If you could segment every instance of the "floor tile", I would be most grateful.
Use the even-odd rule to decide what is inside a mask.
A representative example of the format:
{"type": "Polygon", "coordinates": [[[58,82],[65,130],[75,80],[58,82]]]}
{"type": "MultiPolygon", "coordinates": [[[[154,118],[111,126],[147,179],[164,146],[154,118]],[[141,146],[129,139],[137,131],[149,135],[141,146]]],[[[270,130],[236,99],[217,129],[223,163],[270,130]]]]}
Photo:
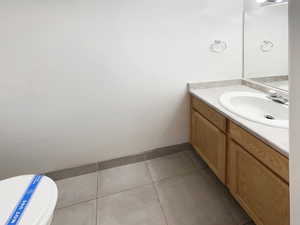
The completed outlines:
{"type": "MultiPolygon", "coordinates": [[[[251,219],[248,215],[241,207],[233,198],[228,192],[228,203],[225,204],[228,204],[228,209],[229,209],[232,216],[237,225],[241,225],[248,224],[251,220],[251,219]]],[[[252,225],[251,223],[248,225],[252,225]]],[[[255,225],[254,223],[253,225],[255,225]]]]}
{"type": "Polygon", "coordinates": [[[58,188],[59,196],[58,194],[58,199],[57,208],[65,207],[85,201],[91,200],[96,198],[97,194],[97,172],[93,173],[92,173],[74,177],[56,181],[58,188]]]}
{"type": "Polygon", "coordinates": [[[210,187],[215,188],[216,191],[220,192],[220,198],[228,209],[236,224],[239,225],[243,225],[247,223],[251,222],[251,218],[248,215],[235,200],[229,191],[209,168],[208,167],[206,171],[205,169],[205,173],[202,173],[202,176],[204,176],[208,182],[212,183],[210,187]]]}
{"type": "Polygon", "coordinates": [[[186,174],[195,170],[196,168],[192,160],[188,155],[186,152],[182,152],[158,158],[147,161],[147,164],[149,168],[152,177],[154,181],[156,181],[167,178],[175,176],[182,175],[186,174]]]}
{"type": "Polygon", "coordinates": [[[151,184],[138,188],[127,191],[122,192],[112,195],[98,199],[98,225],[162,225],[166,225],[164,217],[153,185],[151,184]]]}
{"type": "Polygon", "coordinates": [[[104,196],[120,192],[122,191],[149,184],[152,182],[150,174],[146,166],[145,162],[141,162],[113,168],[104,170],[99,172],[98,196],[104,196]]]}
{"type": "Polygon", "coordinates": [[[214,182],[210,180],[210,176],[206,174],[205,169],[199,172],[160,181],[156,183],[156,185],[161,203],[167,218],[168,224],[169,225],[237,225],[230,212],[227,205],[223,202],[225,192],[221,190],[222,187],[214,184],[214,182]]]}
{"type": "Polygon", "coordinates": [[[198,154],[195,150],[190,150],[192,151],[188,151],[186,152],[192,160],[197,168],[200,169],[207,168],[207,164],[204,161],[198,154]]]}
{"type": "Polygon", "coordinates": [[[68,207],[63,208],[59,209],[56,210],[54,216],[53,221],[51,225],[96,225],[96,219],[97,221],[96,212],[96,200],[92,200],[92,201],[82,203],[68,207]]]}

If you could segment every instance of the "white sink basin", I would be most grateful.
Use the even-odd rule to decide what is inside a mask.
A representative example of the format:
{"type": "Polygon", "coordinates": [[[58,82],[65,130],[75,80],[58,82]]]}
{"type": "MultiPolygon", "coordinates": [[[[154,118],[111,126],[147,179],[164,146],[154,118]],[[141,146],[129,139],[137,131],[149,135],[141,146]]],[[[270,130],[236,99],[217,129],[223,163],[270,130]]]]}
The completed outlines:
{"type": "Polygon", "coordinates": [[[270,126],[284,128],[288,128],[289,121],[289,112],[288,107],[289,106],[274,102],[266,97],[268,95],[264,94],[247,92],[227,92],[220,97],[220,101],[221,105],[231,112],[248,120],[270,126]]]}

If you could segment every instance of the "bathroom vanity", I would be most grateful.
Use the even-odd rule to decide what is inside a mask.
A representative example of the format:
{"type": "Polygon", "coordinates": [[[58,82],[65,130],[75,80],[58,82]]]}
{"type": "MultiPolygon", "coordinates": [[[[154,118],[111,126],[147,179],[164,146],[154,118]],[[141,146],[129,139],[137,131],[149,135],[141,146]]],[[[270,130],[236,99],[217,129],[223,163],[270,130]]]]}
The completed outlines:
{"type": "Polygon", "coordinates": [[[233,196],[245,210],[257,225],[289,225],[289,175],[288,142],[288,129],[272,127],[250,121],[230,112],[220,104],[219,99],[222,94],[231,91],[244,91],[256,93],[262,93],[258,91],[241,84],[237,84],[228,86],[205,88],[200,88],[190,87],[191,101],[191,143],[197,152],[221,181],[227,186],[233,196]]]}

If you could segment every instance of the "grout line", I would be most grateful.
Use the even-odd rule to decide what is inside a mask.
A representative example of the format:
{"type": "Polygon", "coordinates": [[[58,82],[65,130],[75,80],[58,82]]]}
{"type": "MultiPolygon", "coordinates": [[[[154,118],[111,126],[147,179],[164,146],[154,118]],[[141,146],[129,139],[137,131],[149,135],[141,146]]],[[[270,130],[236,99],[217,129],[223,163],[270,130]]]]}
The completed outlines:
{"type": "Polygon", "coordinates": [[[154,178],[151,172],[149,164],[150,162],[149,161],[151,160],[149,160],[145,161],[145,163],[147,172],[149,175],[152,182],[153,183],[154,182],[154,178]]]}
{"type": "Polygon", "coordinates": [[[147,172],[151,180],[151,184],[152,183],[155,181],[153,176],[151,172],[150,165],[149,167],[150,160],[146,160],[148,161],[145,161],[145,164],[147,172]]]}
{"type": "Polygon", "coordinates": [[[166,225],[170,224],[169,223],[169,222],[166,215],[165,211],[162,205],[161,199],[160,199],[158,191],[156,186],[154,183],[152,184],[154,189],[157,196],[157,199],[161,209],[163,215],[165,220],[166,225]]]}
{"type": "Polygon", "coordinates": [[[98,199],[94,198],[93,199],[85,200],[70,204],[70,205],[65,206],[57,208],[55,208],[55,211],[66,208],[70,207],[84,203],[90,202],[98,199]]]}
{"type": "Polygon", "coordinates": [[[199,175],[199,171],[195,170],[191,171],[190,171],[183,174],[179,174],[172,176],[163,178],[156,181],[153,181],[154,184],[156,184],[160,182],[162,182],[176,178],[183,177],[187,176],[192,174],[199,175]]]}
{"type": "Polygon", "coordinates": [[[166,225],[170,224],[169,223],[167,219],[167,217],[162,205],[161,200],[159,196],[158,190],[157,189],[156,184],[154,180],[153,178],[152,180],[152,174],[151,176],[150,167],[149,169],[148,165],[146,165],[148,173],[150,174],[152,181],[152,185],[155,191],[157,199],[163,215],[165,222],[166,225]]]}
{"type": "Polygon", "coordinates": [[[150,183],[139,185],[131,188],[125,189],[124,190],[109,194],[107,194],[103,196],[98,196],[97,199],[105,198],[115,195],[125,192],[126,192],[136,189],[151,185],[152,183],[151,181],[150,183]]]}

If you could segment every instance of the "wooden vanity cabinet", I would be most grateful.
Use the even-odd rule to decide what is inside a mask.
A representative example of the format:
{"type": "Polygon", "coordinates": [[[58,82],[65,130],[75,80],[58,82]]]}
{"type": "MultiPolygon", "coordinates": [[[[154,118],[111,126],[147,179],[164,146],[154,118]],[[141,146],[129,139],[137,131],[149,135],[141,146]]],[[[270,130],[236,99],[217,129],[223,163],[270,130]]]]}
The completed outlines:
{"type": "Polygon", "coordinates": [[[261,163],[240,146],[233,141],[229,139],[228,152],[228,166],[227,185],[229,188],[231,193],[240,204],[248,213],[256,223],[256,225],[289,225],[289,186],[269,169],[261,163]]]}
{"type": "Polygon", "coordinates": [[[204,102],[192,96],[191,101],[191,142],[193,146],[198,153],[222,182],[228,187],[231,193],[254,221],[258,225],[289,225],[289,163],[289,159],[238,125],[227,119],[221,114],[204,102]]]}

